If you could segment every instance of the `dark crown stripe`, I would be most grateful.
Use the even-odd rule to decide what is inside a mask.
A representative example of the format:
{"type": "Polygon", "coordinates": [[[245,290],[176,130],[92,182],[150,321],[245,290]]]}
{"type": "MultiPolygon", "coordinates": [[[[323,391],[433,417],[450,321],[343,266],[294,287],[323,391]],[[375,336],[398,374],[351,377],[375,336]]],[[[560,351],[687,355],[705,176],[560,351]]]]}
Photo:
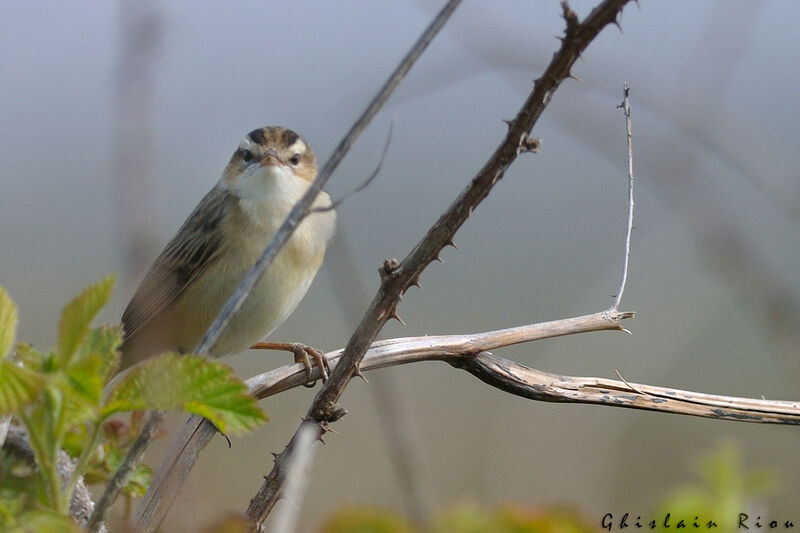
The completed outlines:
{"type": "Polygon", "coordinates": [[[291,130],[288,129],[283,131],[282,138],[282,143],[287,147],[292,146],[299,138],[298,134],[291,130]]]}
{"type": "Polygon", "coordinates": [[[263,129],[258,129],[251,131],[248,135],[249,139],[254,143],[259,145],[263,145],[265,143],[266,139],[265,133],[263,129]]]}

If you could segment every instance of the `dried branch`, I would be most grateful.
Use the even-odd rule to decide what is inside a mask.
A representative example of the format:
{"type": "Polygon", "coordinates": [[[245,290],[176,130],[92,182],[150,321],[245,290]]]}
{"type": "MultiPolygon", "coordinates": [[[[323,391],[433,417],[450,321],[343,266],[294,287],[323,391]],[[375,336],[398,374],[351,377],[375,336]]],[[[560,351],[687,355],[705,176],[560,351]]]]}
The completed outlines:
{"type": "Polygon", "coordinates": [[[571,377],[547,373],[497,357],[487,352],[482,352],[473,357],[461,359],[450,363],[471,373],[486,383],[516,395],[539,401],[574,403],[586,403],[665,412],[734,421],[800,425],[800,402],[743,398],[709,394],[593,377],[571,377]]]}
{"type": "MultiPolygon", "coordinates": [[[[307,414],[307,420],[315,420],[320,436],[324,429],[323,425],[336,420],[341,414],[341,409],[335,405],[351,378],[360,373],[359,366],[367,350],[386,321],[391,318],[397,318],[396,307],[401,296],[409,287],[417,282],[422,271],[437,258],[444,247],[452,243],[452,238],[474,209],[489,193],[521,151],[530,150],[529,134],[557,87],[568,77],[575,61],[598,33],[608,24],[616,22],[616,17],[628,0],[606,0],[593,10],[583,22],[579,22],[576,14],[570,10],[566,2],[562,3],[566,29],[561,46],[509,127],[506,137],[469,185],[433,226],[422,240],[402,262],[388,259],[380,270],[382,280],[380,288],[364,317],[348,343],[340,364],[332,371],[331,376],[316,397],[307,414]]],[[[253,529],[259,530],[284,487],[286,474],[285,467],[292,452],[294,437],[287,448],[276,457],[275,465],[249,506],[246,514],[253,529]]]]}
{"type": "MultiPolygon", "coordinates": [[[[494,331],[462,335],[414,337],[385,340],[374,343],[363,360],[361,368],[365,371],[425,361],[442,361],[471,373],[486,383],[516,395],[536,400],[569,403],[587,403],[657,411],[719,419],[759,423],[800,424],[800,402],[744,398],[709,394],[629,382],[622,378],[617,380],[595,377],[576,377],[551,374],[492,355],[488,350],[519,343],[579,333],[606,330],[623,331],[619,321],[632,317],[632,313],[610,314],[606,312],[494,331]]],[[[303,385],[306,378],[304,366],[297,364],[290,364],[251,378],[247,382],[249,389],[260,399],[303,385]]],[[[327,353],[331,368],[338,366],[343,350],[327,353]]]]}

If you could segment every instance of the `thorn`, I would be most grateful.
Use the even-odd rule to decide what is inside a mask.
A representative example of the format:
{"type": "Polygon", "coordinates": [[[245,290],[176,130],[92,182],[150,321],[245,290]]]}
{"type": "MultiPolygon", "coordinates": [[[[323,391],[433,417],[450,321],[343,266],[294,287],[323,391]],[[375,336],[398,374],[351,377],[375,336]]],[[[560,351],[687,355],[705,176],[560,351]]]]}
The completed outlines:
{"type": "Polygon", "coordinates": [[[614,369],[614,371],[620,380],[633,391],[639,394],[644,396],[648,396],[648,394],[634,387],[627,381],[625,379],[617,369],[614,369]]]}
{"type": "Polygon", "coordinates": [[[440,263],[444,263],[443,258],[442,260],[438,252],[437,254],[433,260],[438,262],[440,263]]]}
{"type": "Polygon", "coordinates": [[[422,286],[420,282],[420,276],[419,274],[413,278],[409,283],[409,287],[414,286],[415,286],[421,290],[422,290],[422,286]]]}
{"type": "Polygon", "coordinates": [[[356,365],[356,366],[353,372],[354,376],[361,378],[364,382],[368,384],[369,382],[364,375],[361,370],[360,365],[356,365]]]}
{"type": "Polygon", "coordinates": [[[582,79],[576,75],[571,72],[570,72],[567,77],[572,79],[578,82],[582,82],[582,79]]]}
{"type": "Polygon", "coordinates": [[[319,442],[325,445],[327,444],[322,434],[320,434],[318,438],[319,442]]]}
{"type": "Polygon", "coordinates": [[[501,119],[507,126],[509,129],[511,128],[513,124],[513,120],[505,119],[501,119]]]}
{"type": "Polygon", "coordinates": [[[406,325],[404,321],[399,317],[396,311],[397,310],[393,311],[389,317],[390,319],[394,319],[398,321],[402,326],[405,326],[406,325]]]}
{"type": "Polygon", "coordinates": [[[460,248],[454,243],[454,242],[451,237],[451,239],[447,239],[449,240],[445,243],[445,246],[450,246],[457,250],[460,248]]]}
{"type": "Polygon", "coordinates": [[[328,411],[327,415],[326,422],[334,422],[338,420],[347,414],[347,410],[338,405],[335,405],[328,411]]]}
{"type": "Polygon", "coordinates": [[[278,453],[274,452],[270,452],[271,456],[272,455],[274,460],[277,460],[278,458],[278,453]]]}

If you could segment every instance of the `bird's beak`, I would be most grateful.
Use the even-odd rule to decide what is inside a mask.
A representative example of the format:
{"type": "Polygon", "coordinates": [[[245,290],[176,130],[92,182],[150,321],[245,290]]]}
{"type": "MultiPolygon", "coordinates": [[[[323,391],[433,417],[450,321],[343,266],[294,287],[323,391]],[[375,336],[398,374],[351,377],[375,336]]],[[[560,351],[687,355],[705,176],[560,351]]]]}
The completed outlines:
{"type": "Polygon", "coordinates": [[[269,150],[263,158],[259,162],[262,167],[271,166],[275,166],[280,167],[285,166],[284,162],[280,158],[277,153],[273,150],[269,150]]]}

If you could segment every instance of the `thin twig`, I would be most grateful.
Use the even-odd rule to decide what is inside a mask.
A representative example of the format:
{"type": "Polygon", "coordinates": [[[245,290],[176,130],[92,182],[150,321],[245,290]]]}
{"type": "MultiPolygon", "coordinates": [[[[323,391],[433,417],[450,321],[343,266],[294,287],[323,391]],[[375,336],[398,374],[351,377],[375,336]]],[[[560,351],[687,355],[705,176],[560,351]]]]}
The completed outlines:
{"type": "Polygon", "coordinates": [[[621,301],[626,285],[630,260],[631,250],[631,241],[634,219],[634,184],[633,161],[632,130],[632,125],[630,101],[629,97],[630,89],[628,82],[624,83],[624,95],[623,102],[617,106],[623,109],[626,123],[626,132],[628,155],[628,190],[629,194],[628,203],[628,214],[624,261],[621,283],[613,304],[612,309],[617,310],[621,301]]]}
{"type": "MultiPolygon", "coordinates": [[[[403,293],[416,282],[424,269],[439,256],[441,250],[451,242],[455,233],[501,178],[520,152],[521,140],[525,140],[560,83],[569,76],[573,64],[593,39],[607,24],[615,22],[616,17],[628,0],[606,0],[596,7],[582,24],[564,1],[562,6],[567,28],[559,49],[511,124],[505,138],[473,180],[403,261],[387,260],[380,270],[382,280],[381,285],[367,312],[348,343],[341,361],[333,370],[329,379],[317,395],[307,414],[307,419],[316,421],[322,432],[322,426],[336,420],[339,409],[336,403],[352,377],[360,374],[359,366],[366,352],[387,320],[397,317],[396,306],[403,293]]],[[[293,450],[289,446],[276,457],[275,465],[248,507],[247,516],[253,530],[260,530],[264,520],[282,492],[285,482],[285,471],[283,467],[293,450]]]]}
{"type": "Polygon", "coordinates": [[[379,173],[383,164],[391,142],[394,125],[394,120],[392,120],[390,125],[385,144],[379,161],[376,167],[370,175],[360,185],[344,194],[327,206],[316,207],[311,210],[312,213],[325,212],[332,211],[336,209],[346,200],[368,187],[379,173]]]}
{"type": "MultiPolygon", "coordinates": [[[[247,297],[280,250],[303,219],[311,213],[311,207],[318,194],[353,144],[382,107],[395,89],[453,13],[462,0],[449,0],[426,29],[392,73],[362,114],[349,130],[307,190],[294,206],[262,254],[244,278],[204,335],[196,351],[200,356],[208,353],[214,346],[230,322],[239,311],[247,297]]],[[[145,511],[140,513],[138,508],[135,519],[141,531],[153,531],[159,527],[171,505],[172,501],[161,506],[162,512],[157,517],[145,511]]],[[[134,445],[144,444],[145,449],[149,442],[147,435],[151,433],[151,426],[160,424],[160,415],[151,413],[134,445]]],[[[134,459],[129,452],[120,468],[132,471],[138,461],[129,465],[129,458],[134,459]]]]}
{"type": "Polygon", "coordinates": [[[152,411],[142,429],[127,454],[123,462],[109,481],[88,522],[86,528],[90,531],[96,531],[106,520],[113,504],[118,496],[129,481],[136,466],[141,460],[149,444],[158,432],[159,426],[165,414],[161,411],[152,411]]]}

